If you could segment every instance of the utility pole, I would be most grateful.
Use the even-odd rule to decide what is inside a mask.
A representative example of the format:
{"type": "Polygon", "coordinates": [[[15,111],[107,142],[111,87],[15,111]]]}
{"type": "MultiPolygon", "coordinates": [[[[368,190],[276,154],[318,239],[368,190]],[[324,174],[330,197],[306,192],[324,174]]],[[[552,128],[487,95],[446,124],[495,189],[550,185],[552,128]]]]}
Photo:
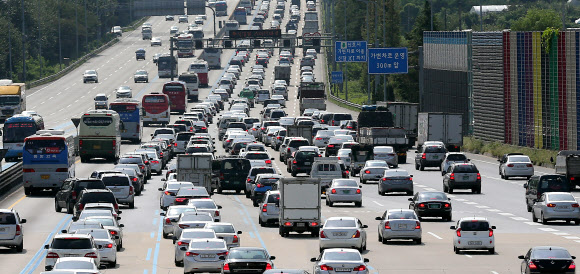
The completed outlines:
{"type": "MultiPolygon", "coordinates": [[[[375,41],[374,45],[375,47],[379,47],[378,36],[378,31],[379,27],[378,20],[378,13],[379,11],[378,6],[378,0],[377,1],[377,2],[373,2],[375,3],[375,7],[373,10],[373,12],[375,16],[375,22],[374,26],[375,30],[375,41]]],[[[375,96],[375,100],[376,100],[376,96],[378,92],[379,84],[380,79],[378,74],[376,74],[374,75],[375,85],[374,92],[375,96]]]]}
{"type": "MultiPolygon", "coordinates": [[[[343,73],[343,78],[344,76],[343,82],[344,80],[345,94],[345,100],[348,101],[348,62],[344,62],[344,65],[345,69],[343,73]]],[[[347,30],[347,0],[344,0],[344,41],[348,41],[347,30]]]]}
{"type": "Polygon", "coordinates": [[[9,46],[9,73],[10,79],[13,79],[13,74],[12,76],[13,71],[12,58],[12,51],[11,34],[11,24],[8,24],[8,28],[9,46]]]}
{"type": "Polygon", "coordinates": [[[59,50],[59,70],[63,71],[62,70],[62,52],[61,33],[61,11],[60,0],[57,0],[58,12],[58,32],[59,50]]]}
{"type": "Polygon", "coordinates": [[[78,6],[76,2],[77,1],[74,1],[75,11],[75,19],[76,37],[76,58],[79,58],[79,42],[78,25],[78,6]]]}
{"type": "Polygon", "coordinates": [[[433,31],[433,6],[432,1],[434,0],[429,0],[430,12],[430,30],[433,31]]]}
{"type": "MultiPolygon", "coordinates": [[[[383,13],[384,17],[382,21],[384,25],[383,28],[383,47],[388,47],[387,42],[386,25],[387,11],[387,7],[386,5],[388,0],[384,0],[383,5],[383,13]]],[[[384,96],[383,96],[385,103],[387,100],[387,91],[388,79],[387,75],[383,75],[383,88],[384,96]]],[[[394,7],[394,2],[393,5],[394,7]]]]}
{"type": "Polygon", "coordinates": [[[39,65],[39,77],[42,78],[42,45],[41,26],[41,22],[42,22],[40,18],[41,10],[40,6],[38,3],[40,1],[37,1],[37,10],[38,17],[37,19],[39,23],[38,24],[38,41],[39,51],[38,55],[39,65]]]}
{"type": "MultiPolygon", "coordinates": [[[[367,31],[366,29],[367,37],[367,44],[369,43],[370,37],[370,30],[368,29],[369,23],[369,1],[367,0],[366,3],[366,19],[367,31]]],[[[370,88],[371,90],[370,78],[370,74],[367,74],[367,104],[371,105],[371,93],[370,88]]],[[[368,65],[368,59],[367,61],[367,67],[368,65]]]]}
{"type": "Polygon", "coordinates": [[[480,31],[483,31],[483,12],[481,0],[479,1],[480,7],[480,31]]]}
{"type": "Polygon", "coordinates": [[[26,81],[26,77],[27,79],[26,72],[26,57],[25,53],[26,43],[25,24],[24,4],[24,2],[25,1],[21,0],[21,5],[22,13],[21,11],[22,23],[22,59],[23,73],[22,77],[23,81],[24,84],[26,81]]]}
{"type": "Polygon", "coordinates": [[[87,0],[84,0],[84,5],[85,21],[84,26],[85,24],[85,48],[88,52],[88,31],[87,14],[87,0]]]}

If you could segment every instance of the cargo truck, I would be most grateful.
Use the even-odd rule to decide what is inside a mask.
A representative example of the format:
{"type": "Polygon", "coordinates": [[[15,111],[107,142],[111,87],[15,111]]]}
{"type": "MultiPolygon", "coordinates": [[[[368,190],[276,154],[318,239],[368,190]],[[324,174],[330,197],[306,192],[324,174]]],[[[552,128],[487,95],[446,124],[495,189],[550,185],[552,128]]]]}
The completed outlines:
{"type": "Polygon", "coordinates": [[[152,38],[152,28],[150,27],[142,27],[142,32],[141,30],[142,35],[142,39],[145,40],[151,40],[152,38]]]}
{"type": "Polygon", "coordinates": [[[367,145],[378,146],[392,146],[394,150],[398,156],[398,163],[406,163],[407,153],[409,146],[409,142],[404,128],[388,127],[358,127],[358,143],[367,145]]]}
{"type": "Polygon", "coordinates": [[[276,65],[274,69],[274,74],[275,80],[285,80],[287,84],[290,84],[291,72],[291,66],[289,65],[276,65]]]}
{"type": "Polygon", "coordinates": [[[308,140],[311,145],[313,136],[312,131],[313,133],[312,126],[306,125],[292,125],[286,127],[287,129],[287,135],[285,136],[292,137],[302,137],[308,140]]]}
{"type": "Polygon", "coordinates": [[[186,155],[182,154],[177,155],[177,165],[176,169],[177,177],[177,181],[190,182],[197,186],[205,187],[210,195],[217,186],[217,184],[212,183],[212,165],[213,155],[210,153],[195,153],[186,155]]]}
{"type": "Polygon", "coordinates": [[[361,169],[365,166],[366,161],[374,159],[374,146],[372,145],[359,144],[351,146],[351,161],[350,172],[351,176],[355,176],[359,174],[361,169]]]}
{"type": "Polygon", "coordinates": [[[318,13],[315,11],[306,11],[304,14],[304,20],[309,20],[307,21],[314,20],[318,20],[318,13]]]}
{"type": "Polygon", "coordinates": [[[25,83],[13,83],[13,81],[8,79],[2,79],[0,82],[0,120],[4,121],[4,120],[13,116],[19,114],[26,110],[26,100],[25,83]]]}
{"type": "Polygon", "coordinates": [[[555,173],[561,175],[565,175],[569,182],[572,190],[573,189],[580,184],[580,151],[574,151],[566,150],[559,152],[556,158],[555,173]]]}
{"type": "Polygon", "coordinates": [[[240,25],[246,25],[247,23],[247,17],[246,8],[244,7],[239,7],[235,9],[233,15],[233,20],[237,21],[240,25]]]}
{"type": "MultiPolygon", "coordinates": [[[[418,109],[418,103],[398,102],[387,102],[386,105],[387,109],[391,112],[393,117],[394,127],[404,128],[405,129],[409,147],[414,146],[417,139],[418,109]]],[[[377,101],[377,105],[379,104],[377,101]]]]}
{"type": "Polygon", "coordinates": [[[326,110],[325,91],[325,86],[323,82],[301,82],[298,90],[298,94],[297,98],[300,99],[300,112],[302,112],[306,109],[311,108],[315,108],[321,110],[326,110]]]}
{"type": "Polygon", "coordinates": [[[444,143],[446,148],[449,152],[459,152],[463,143],[462,120],[463,119],[462,114],[442,113],[425,113],[418,113],[418,138],[417,147],[419,148],[427,141],[440,141],[444,143]]]}
{"type": "Polygon", "coordinates": [[[279,216],[279,234],[283,237],[289,236],[290,231],[299,233],[310,232],[312,237],[318,237],[321,225],[321,196],[320,198],[321,189],[320,180],[308,178],[282,178],[279,183],[280,197],[279,207],[280,211],[279,216]]]}

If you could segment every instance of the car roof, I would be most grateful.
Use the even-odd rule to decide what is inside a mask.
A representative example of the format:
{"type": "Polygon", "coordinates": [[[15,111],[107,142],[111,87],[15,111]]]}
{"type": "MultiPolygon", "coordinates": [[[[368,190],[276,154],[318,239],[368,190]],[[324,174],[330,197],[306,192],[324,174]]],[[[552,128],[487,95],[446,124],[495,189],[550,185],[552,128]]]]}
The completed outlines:
{"type": "Polygon", "coordinates": [[[462,217],[459,221],[459,222],[463,222],[478,221],[488,221],[487,218],[483,217],[478,217],[472,216],[474,217],[462,217]]]}
{"type": "Polygon", "coordinates": [[[85,238],[89,239],[93,237],[92,236],[87,234],[78,234],[64,233],[62,234],[58,234],[54,235],[55,240],[57,238],[61,239],[62,238],[85,238]]]}

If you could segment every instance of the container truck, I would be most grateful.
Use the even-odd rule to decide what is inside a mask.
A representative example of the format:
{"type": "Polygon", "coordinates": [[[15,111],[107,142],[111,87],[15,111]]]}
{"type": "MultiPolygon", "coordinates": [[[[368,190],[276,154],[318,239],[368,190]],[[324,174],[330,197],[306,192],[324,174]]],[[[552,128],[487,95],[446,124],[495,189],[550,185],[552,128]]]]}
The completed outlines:
{"type": "Polygon", "coordinates": [[[408,143],[409,147],[413,147],[417,139],[418,110],[418,103],[398,102],[387,102],[386,105],[387,109],[391,112],[393,117],[394,127],[404,128],[409,142],[408,143]]]}
{"type": "Polygon", "coordinates": [[[299,233],[310,232],[312,237],[318,237],[321,225],[321,189],[320,180],[309,178],[281,178],[279,185],[280,194],[279,232],[280,236],[284,237],[289,236],[290,231],[299,233]]]}
{"type": "Polygon", "coordinates": [[[576,151],[564,150],[566,151],[561,151],[557,154],[555,168],[555,174],[565,175],[569,182],[572,190],[573,189],[580,184],[580,151],[576,151]]]}
{"type": "Polygon", "coordinates": [[[291,72],[291,66],[289,65],[276,65],[274,69],[274,74],[275,80],[285,80],[287,84],[290,84],[291,72]]]}
{"type": "Polygon", "coordinates": [[[26,110],[26,100],[25,83],[15,83],[11,80],[7,79],[2,79],[0,82],[0,120],[2,121],[15,115],[21,113],[26,110]]]}
{"type": "Polygon", "coordinates": [[[312,126],[306,125],[290,125],[292,126],[287,126],[287,136],[290,137],[302,137],[306,139],[312,144],[312,140],[313,136],[312,132],[312,126]]]}
{"type": "Polygon", "coordinates": [[[195,153],[186,155],[182,154],[177,155],[177,165],[176,169],[177,177],[177,181],[190,182],[197,186],[205,187],[210,195],[217,186],[212,181],[212,165],[213,155],[210,153],[195,153]]]}
{"type": "Polygon", "coordinates": [[[418,138],[417,147],[419,148],[427,141],[440,141],[444,143],[446,148],[449,152],[459,152],[463,142],[462,121],[462,114],[444,113],[430,113],[424,112],[418,114],[418,138]]]}
{"type": "Polygon", "coordinates": [[[388,127],[359,127],[358,132],[358,137],[357,141],[361,144],[376,146],[392,146],[398,156],[398,163],[406,163],[407,153],[409,146],[409,142],[404,128],[388,127]]]}
{"type": "Polygon", "coordinates": [[[298,91],[298,99],[300,99],[300,112],[302,112],[306,109],[311,108],[315,108],[321,110],[326,110],[325,91],[325,87],[324,83],[320,82],[301,82],[298,91]]]}
{"type": "Polygon", "coordinates": [[[233,15],[233,20],[237,21],[240,25],[246,25],[247,23],[247,17],[246,8],[244,7],[239,7],[235,9],[233,15]]]}

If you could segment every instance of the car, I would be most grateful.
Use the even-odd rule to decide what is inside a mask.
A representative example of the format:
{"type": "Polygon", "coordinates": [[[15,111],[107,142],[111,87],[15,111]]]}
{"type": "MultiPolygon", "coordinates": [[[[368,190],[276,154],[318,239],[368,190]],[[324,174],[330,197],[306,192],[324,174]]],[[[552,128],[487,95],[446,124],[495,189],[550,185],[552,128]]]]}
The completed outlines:
{"type": "Polygon", "coordinates": [[[117,98],[132,98],[132,89],[128,86],[121,86],[115,90],[116,99],[117,98]]]}
{"type": "Polygon", "coordinates": [[[253,207],[258,207],[260,202],[262,201],[266,192],[270,190],[274,190],[278,188],[278,184],[280,180],[285,177],[274,173],[262,173],[256,175],[255,179],[255,183],[252,185],[250,197],[253,202],[253,207]]]}
{"type": "Polygon", "coordinates": [[[174,21],[174,16],[172,15],[166,15],[165,17],[165,21],[174,21]]]}
{"type": "Polygon", "coordinates": [[[202,212],[188,212],[190,211],[181,213],[177,221],[177,225],[175,227],[174,225],[173,238],[179,238],[184,228],[202,228],[209,222],[213,222],[213,218],[210,213],[202,212]]]}
{"type": "Polygon", "coordinates": [[[252,167],[257,166],[266,166],[271,167],[272,165],[272,160],[275,160],[266,152],[245,152],[239,156],[249,160],[252,167]]]}
{"type": "Polygon", "coordinates": [[[369,160],[365,162],[364,167],[360,171],[359,178],[361,184],[365,184],[368,181],[373,180],[378,181],[382,178],[385,171],[389,169],[387,162],[383,160],[369,160]]]}
{"type": "Polygon", "coordinates": [[[113,26],[111,29],[111,33],[117,36],[122,36],[122,30],[121,26],[113,26]]]}
{"type": "Polygon", "coordinates": [[[64,181],[60,189],[55,196],[55,211],[60,213],[62,209],[65,208],[68,214],[72,214],[78,196],[83,189],[107,189],[103,182],[99,179],[87,179],[69,178],[64,181]]]}
{"type": "Polygon", "coordinates": [[[441,170],[442,176],[444,176],[450,165],[454,164],[455,163],[467,163],[470,161],[464,153],[458,152],[448,152],[445,157],[445,159],[441,164],[441,170]]]}
{"type": "Polygon", "coordinates": [[[163,226],[162,235],[165,239],[169,238],[169,234],[173,234],[174,228],[177,224],[177,222],[182,213],[187,212],[196,212],[196,208],[194,206],[184,205],[179,206],[169,206],[166,212],[161,212],[159,216],[163,216],[163,226]]]}
{"type": "Polygon", "coordinates": [[[535,175],[530,178],[523,186],[525,190],[525,198],[527,210],[529,212],[531,212],[533,206],[542,195],[543,193],[550,192],[570,192],[571,188],[568,180],[565,175],[551,174],[547,174],[543,175],[535,175]]]}
{"type": "Polygon", "coordinates": [[[398,158],[397,153],[392,146],[375,146],[373,150],[374,156],[374,160],[382,160],[386,161],[389,166],[395,168],[399,167],[398,166],[398,158]]]}
{"type": "Polygon", "coordinates": [[[352,136],[348,135],[339,135],[336,131],[339,131],[337,130],[334,132],[334,136],[330,137],[327,143],[326,142],[325,155],[327,157],[336,156],[336,155],[338,151],[341,147],[342,143],[354,141],[352,136]]]}
{"type": "Polygon", "coordinates": [[[260,226],[264,227],[271,224],[278,222],[279,218],[279,214],[280,210],[279,209],[280,191],[276,190],[268,190],[265,195],[263,199],[259,206],[259,216],[258,221],[260,226]]]}
{"type": "Polygon", "coordinates": [[[272,261],[275,260],[275,256],[270,256],[268,252],[265,248],[255,247],[238,247],[234,248],[231,248],[227,254],[220,256],[220,260],[224,260],[222,267],[221,273],[225,274],[236,273],[262,273],[263,271],[275,268],[272,261]]]}
{"type": "Polygon", "coordinates": [[[189,200],[192,199],[209,199],[210,195],[205,187],[197,186],[181,186],[178,190],[175,196],[175,199],[174,204],[177,205],[183,205],[188,204],[189,200]]]}
{"type": "Polygon", "coordinates": [[[521,273],[575,273],[576,266],[574,262],[575,256],[571,256],[569,252],[565,248],[557,246],[537,246],[529,249],[526,255],[521,255],[517,258],[522,260],[520,270],[521,268],[521,273]]]}
{"type": "Polygon", "coordinates": [[[338,158],[339,163],[344,164],[350,171],[351,165],[351,160],[352,162],[351,153],[352,153],[351,149],[346,148],[342,148],[338,150],[337,153],[336,157],[338,158]]]}
{"type": "Polygon", "coordinates": [[[276,268],[278,269],[273,269],[264,271],[262,274],[282,274],[280,273],[289,274],[309,274],[307,271],[299,269],[284,269],[276,268]]]}
{"type": "Polygon", "coordinates": [[[162,41],[160,37],[153,37],[152,39],[151,37],[150,45],[153,46],[162,46],[162,41]]]}
{"type": "Polygon", "coordinates": [[[313,273],[316,274],[345,273],[352,274],[369,274],[368,265],[369,259],[363,258],[360,252],[356,249],[344,248],[332,248],[330,249],[326,249],[316,258],[310,258],[311,262],[314,262],[313,273]]]}
{"type": "Polygon", "coordinates": [[[377,187],[379,195],[383,196],[387,193],[394,192],[405,192],[409,195],[413,195],[414,191],[413,182],[413,175],[409,174],[406,170],[396,169],[391,169],[389,170],[385,170],[379,182],[377,187]]]}
{"type": "Polygon", "coordinates": [[[175,34],[179,32],[179,27],[175,26],[171,26],[173,27],[170,27],[170,34],[175,34]]]}
{"type": "MultiPolygon", "coordinates": [[[[148,72],[145,70],[137,70],[134,75],[134,81],[135,83],[142,82],[148,83],[148,72]]],[[[119,98],[118,96],[117,98],[119,98]]]]}
{"type": "Polygon", "coordinates": [[[214,200],[210,199],[189,199],[189,204],[187,205],[194,206],[198,212],[202,212],[209,213],[213,216],[215,222],[220,222],[221,220],[221,216],[220,211],[222,208],[222,206],[216,204],[214,200]]]}
{"type": "MultiPolygon", "coordinates": [[[[289,163],[288,166],[290,170],[293,177],[296,177],[298,173],[305,173],[309,175],[311,171],[313,162],[315,157],[321,157],[319,151],[314,150],[302,149],[306,146],[301,146],[294,154],[293,159],[289,159],[289,163]]],[[[313,147],[316,148],[318,147],[313,147]]]]}
{"type": "Polygon", "coordinates": [[[101,179],[107,188],[111,190],[119,204],[127,204],[131,210],[134,206],[135,195],[140,195],[141,191],[140,189],[136,189],[132,184],[131,180],[128,175],[124,174],[106,174],[101,177],[101,179]]]}
{"type": "Polygon", "coordinates": [[[178,23],[188,23],[188,16],[186,15],[180,15],[178,18],[178,23]]]}
{"type": "Polygon", "coordinates": [[[475,217],[464,217],[458,220],[456,226],[451,226],[450,229],[454,231],[454,251],[457,255],[463,250],[486,250],[491,254],[495,254],[495,243],[494,234],[495,226],[490,226],[489,222],[486,218],[473,216],[475,217]]]}
{"type": "Polygon", "coordinates": [[[153,62],[153,63],[157,64],[157,62],[159,58],[162,54],[160,53],[155,53],[152,58],[153,62]]]}
{"type": "Polygon", "coordinates": [[[156,175],[160,175],[162,174],[163,164],[162,166],[162,161],[154,150],[145,150],[139,149],[134,151],[134,153],[138,153],[146,155],[146,159],[148,159],[149,164],[151,168],[151,171],[156,173],[156,175]]]}
{"type": "Polygon", "coordinates": [[[202,25],[204,24],[204,20],[201,16],[197,16],[194,21],[195,24],[202,25]]]}
{"type": "Polygon", "coordinates": [[[528,156],[519,154],[520,155],[508,154],[498,160],[500,162],[499,171],[501,178],[507,180],[512,177],[524,177],[527,179],[531,178],[534,174],[534,167],[532,162],[528,156]]]}
{"type": "Polygon", "coordinates": [[[68,258],[66,257],[64,258],[58,258],[55,263],[52,272],[61,273],[67,271],[72,271],[72,273],[100,273],[97,265],[95,259],[91,258],[76,257],[72,257],[68,258]]]}
{"type": "Polygon", "coordinates": [[[124,224],[118,223],[118,217],[108,216],[90,216],[83,219],[87,222],[98,222],[102,224],[103,228],[108,230],[112,236],[117,236],[114,240],[117,245],[117,251],[120,251],[123,247],[123,230],[124,224]]]}
{"type": "Polygon", "coordinates": [[[415,211],[420,221],[424,217],[441,217],[445,221],[452,221],[452,206],[449,199],[444,192],[434,191],[426,191],[424,192],[417,192],[413,197],[408,199],[410,201],[409,208],[415,211]]]}
{"type": "Polygon", "coordinates": [[[96,70],[85,70],[84,74],[83,75],[83,83],[91,82],[98,83],[98,74],[96,70]]]}
{"type": "Polygon", "coordinates": [[[175,197],[177,193],[181,187],[193,187],[193,183],[189,182],[169,181],[165,181],[162,187],[157,190],[162,191],[160,198],[160,208],[163,210],[167,210],[168,207],[175,205],[175,197]]]}
{"type": "Polygon", "coordinates": [[[362,252],[366,250],[367,242],[367,234],[365,230],[368,227],[362,223],[358,218],[350,217],[330,217],[325,222],[320,231],[319,238],[319,249],[321,253],[328,248],[355,248],[362,252]]]}
{"type": "Polygon", "coordinates": [[[0,246],[6,247],[13,248],[18,252],[23,252],[23,243],[24,237],[23,226],[22,224],[26,223],[27,219],[21,219],[19,215],[16,210],[12,209],[0,209],[0,230],[2,233],[0,239],[0,246]]]}
{"type": "Polygon", "coordinates": [[[386,244],[388,240],[397,239],[411,239],[417,244],[421,244],[422,240],[422,231],[421,222],[415,212],[409,209],[391,209],[385,211],[381,217],[377,217],[374,219],[380,221],[378,228],[378,240],[384,244],[386,244]]]}
{"type": "Polygon", "coordinates": [[[117,262],[117,251],[120,249],[116,243],[115,239],[119,239],[119,235],[112,235],[109,230],[105,229],[80,229],[75,232],[75,234],[88,234],[92,236],[96,245],[97,245],[102,262],[107,262],[110,267],[115,267],[117,262]]]}
{"type": "Polygon", "coordinates": [[[191,240],[195,240],[210,239],[219,239],[213,229],[197,228],[188,228],[183,230],[181,236],[178,238],[174,238],[173,240],[175,247],[175,256],[174,260],[175,266],[183,266],[183,261],[185,254],[184,250],[180,249],[183,247],[188,247],[191,240]]]}
{"type": "Polygon", "coordinates": [[[304,56],[310,55],[314,57],[316,60],[317,53],[315,49],[307,49],[304,55],[306,55],[304,56]]]}
{"type": "Polygon", "coordinates": [[[84,208],[85,204],[90,203],[108,203],[113,204],[116,212],[119,213],[119,209],[117,201],[113,193],[110,189],[83,189],[80,193],[74,206],[73,211],[73,216],[79,216],[81,212],[84,208]]]}
{"type": "Polygon", "coordinates": [[[100,254],[97,246],[92,236],[87,234],[72,234],[65,233],[54,235],[51,243],[44,246],[46,250],[45,266],[45,270],[49,271],[53,269],[58,259],[64,257],[81,257],[94,259],[96,266],[100,266],[101,262],[100,254]]]}
{"type": "Polygon", "coordinates": [[[205,272],[220,272],[225,259],[224,256],[228,254],[228,250],[226,243],[223,239],[192,239],[190,242],[188,247],[181,247],[180,249],[186,253],[183,259],[184,273],[205,272]]]}
{"type": "Polygon", "coordinates": [[[359,186],[355,179],[333,179],[327,191],[326,204],[331,207],[337,202],[341,203],[348,202],[354,202],[355,207],[362,207],[362,186],[359,186]]]}
{"type": "Polygon", "coordinates": [[[237,231],[232,223],[226,223],[220,222],[218,223],[214,222],[212,223],[207,223],[204,228],[213,230],[219,239],[225,240],[228,249],[235,247],[239,247],[240,245],[241,239],[239,235],[242,234],[242,231],[237,231]]]}
{"type": "Polygon", "coordinates": [[[77,217],[73,217],[73,219],[78,220],[87,219],[85,218],[96,216],[113,217],[119,220],[120,218],[117,213],[107,208],[97,209],[92,208],[88,209],[85,208],[81,213],[77,219],[77,217]]]}
{"type": "Polygon", "coordinates": [[[532,220],[535,222],[539,221],[543,224],[547,224],[548,221],[559,220],[563,220],[567,223],[574,221],[575,225],[580,225],[580,207],[577,200],[571,193],[565,192],[545,192],[540,197],[537,202],[536,201],[532,207],[532,220]]]}
{"type": "Polygon", "coordinates": [[[435,145],[423,145],[420,149],[415,151],[416,155],[415,160],[415,169],[423,172],[425,167],[438,167],[440,171],[442,168],[441,163],[442,163],[447,152],[445,146],[435,145]]]}
{"type": "Polygon", "coordinates": [[[443,188],[444,192],[452,194],[455,189],[470,189],[472,193],[481,194],[481,175],[479,171],[475,165],[471,163],[455,163],[450,166],[446,172],[443,178],[443,188]]]}
{"type": "Polygon", "coordinates": [[[315,135],[313,139],[313,145],[317,146],[321,148],[324,148],[332,136],[334,136],[334,131],[332,130],[322,129],[324,130],[318,130],[315,135]]]}

